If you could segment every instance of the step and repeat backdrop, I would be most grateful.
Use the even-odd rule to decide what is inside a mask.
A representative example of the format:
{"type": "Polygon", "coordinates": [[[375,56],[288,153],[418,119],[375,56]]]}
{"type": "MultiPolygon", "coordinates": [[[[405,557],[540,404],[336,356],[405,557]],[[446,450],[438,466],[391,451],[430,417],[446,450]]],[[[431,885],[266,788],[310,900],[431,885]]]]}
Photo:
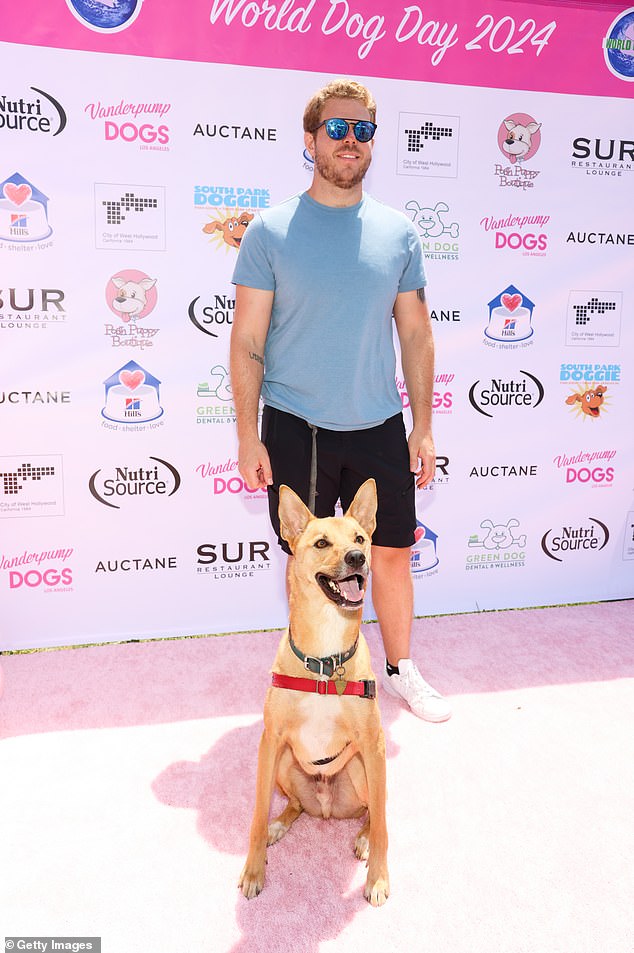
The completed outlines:
{"type": "MultiPolygon", "coordinates": [[[[436,2],[389,4],[384,0],[194,0],[189,4],[127,0],[58,0],[45,6],[26,0],[3,17],[0,111],[0,650],[278,627],[285,624],[284,559],[269,528],[264,493],[245,486],[239,475],[228,353],[235,298],[231,277],[242,236],[258,211],[309,187],[313,167],[304,149],[301,119],[306,99],[333,76],[350,75],[368,84],[378,101],[378,133],[366,189],[414,221],[425,253],[437,356],[433,404],[438,466],[434,485],[418,494],[418,530],[411,561],[417,615],[632,597],[634,593],[634,448],[631,407],[634,382],[634,123],[634,8],[607,3],[436,2]]],[[[400,369],[396,378],[408,420],[408,396],[400,369]]]]}

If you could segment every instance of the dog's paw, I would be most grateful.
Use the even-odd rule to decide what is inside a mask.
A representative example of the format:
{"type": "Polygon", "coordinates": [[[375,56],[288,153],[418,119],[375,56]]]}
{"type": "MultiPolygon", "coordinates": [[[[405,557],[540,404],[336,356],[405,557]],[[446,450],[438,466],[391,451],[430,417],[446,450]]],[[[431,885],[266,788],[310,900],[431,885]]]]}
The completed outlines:
{"type": "Polygon", "coordinates": [[[288,830],[288,825],[286,825],[278,819],[269,824],[268,829],[268,835],[267,844],[269,846],[279,841],[285,834],[288,830]]]}
{"type": "Polygon", "coordinates": [[[258,896],[262,891],[264,884],[264,871],[252,871],[247,863],[244,868],[240,876],[238,887],[246,898],[250,900],[258,896]]]}
{"type": "Polygon", "coordinates": [[[387,877],[378,877],[374,882],[367,881],[364,890],[365,899],[373,906],[380,906],[384,904],[389,895],[389,881],[387,877]]]}
{"type": "Polygon", "coordinates": [[[354,849],[355,855],[360,861],[367,861],[369,856],[369,840],[365,830],[361,830],[357,836],[354,849]]]}

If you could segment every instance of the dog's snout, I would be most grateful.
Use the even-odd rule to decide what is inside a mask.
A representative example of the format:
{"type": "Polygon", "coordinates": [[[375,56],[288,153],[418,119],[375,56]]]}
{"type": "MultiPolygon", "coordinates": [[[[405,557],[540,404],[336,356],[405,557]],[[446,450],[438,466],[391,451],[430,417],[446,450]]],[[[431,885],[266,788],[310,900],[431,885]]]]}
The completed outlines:
{"type": "Polygon", "coordinates": [[[352,550],[347,552],[344,558],[345,559],[345,563],[353,569],[359,569],[364,565],[366,560],[364,553],[360,550],[352,550]]]}

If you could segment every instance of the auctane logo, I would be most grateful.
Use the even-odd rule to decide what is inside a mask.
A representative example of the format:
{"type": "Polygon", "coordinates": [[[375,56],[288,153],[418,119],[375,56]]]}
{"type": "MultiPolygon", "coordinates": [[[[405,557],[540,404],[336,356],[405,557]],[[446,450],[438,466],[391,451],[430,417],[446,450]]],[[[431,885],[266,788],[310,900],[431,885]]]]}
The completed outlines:
{"type": "Polygon", "coordinates": [[[94,472],[89,479],[89,491],[98,502],[111,508],[120,509],[122,504],[130,504],[130,498],[154,501],[158,497],[171,497],[178,491],[181,481],[180,474],[174,466],[161,458],[151,456],[147,459],[154,462],[147,465],[135,464],[134,468],[126,466],[116,468],[105,473],[100,469],[94,472]]]}
{"type": "Polygon", "coordinates": [[[585,522],[565,525],[547,530],[542,537],[541,546],[543,553],[551,559],[560,563],[572,554],[576,556],[586,556],[591,552],[599,552],[605,548],[610,536],[608,526],[596,517],[588,517],[585,522]]]}

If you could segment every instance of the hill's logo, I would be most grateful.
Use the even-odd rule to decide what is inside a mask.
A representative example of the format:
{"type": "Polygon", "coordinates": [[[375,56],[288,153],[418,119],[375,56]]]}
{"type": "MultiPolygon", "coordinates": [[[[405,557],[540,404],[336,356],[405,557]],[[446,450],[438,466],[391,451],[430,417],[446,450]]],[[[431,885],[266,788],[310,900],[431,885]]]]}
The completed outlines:
{"type": "Polygon", "coordinates": [[[48,197],[17,172],[0,184],[0,242],[12,243],[12,248],[30,250],[34,247],[41,248],[49,247],[52,243],[44,241],[53,233],[48,220],[48,197]]]}
{"type": "Polygon", "coordinates": [[[493,299],[488,302],[489,316],[489,322],[484,331],[485,337],[492,342],[497,342],[494,346],[518,344],[527,341],[533,336],[532,318],[535,304],[514,285],[510,285],[493,299]]]}
{"type": "Polygon", "coordinates": [[[610,536],[608,528],[603,522],[596,518],[588,517],[587,523],[578,525],[564,525],[560,528],[547,530],[544,534],[541,541],[541,547],[544,554],[555,561],[561,562],[572,553],[583,555],[593,551],[598,553],[606,546],[610,536]]]}
{"type": "Polygon", "coordinates": [[[105,380],[105,405],[102,410],[102,416],[108,421],[136,426],[154,421],[161,417],[164,411],[160,405],[159,388],[161,382],[134,361],[130,361],[105,380]]]}

